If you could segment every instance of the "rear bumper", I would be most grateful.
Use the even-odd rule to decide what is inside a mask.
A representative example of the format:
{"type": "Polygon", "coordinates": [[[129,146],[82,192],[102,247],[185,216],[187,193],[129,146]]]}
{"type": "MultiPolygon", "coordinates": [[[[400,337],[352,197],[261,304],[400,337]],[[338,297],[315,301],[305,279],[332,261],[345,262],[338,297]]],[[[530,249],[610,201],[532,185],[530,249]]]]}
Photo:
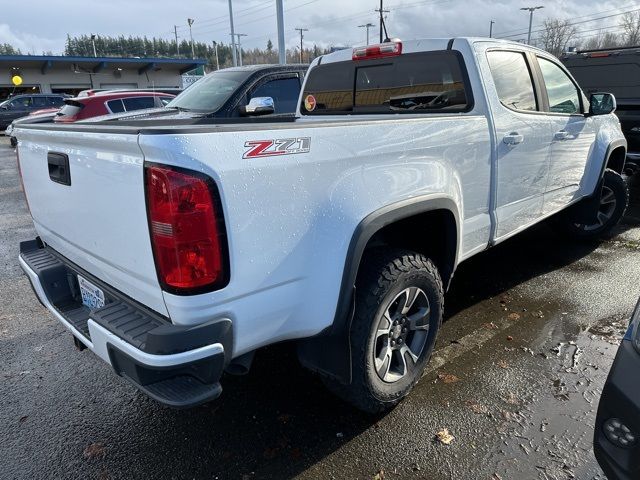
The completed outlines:
{"type": "Polygon", "coordinates": [[[124,377],[149,396],[164,404],[179,408],[194,406],[217,398],[222,391],[219,380],[230,356],[232,344],[230,319],[219,319],[192,327],[173,325],[165,318],[135,302],[76,266],[37,240],[21,243],[19,261],[39,300],[73,335],[77,340],[113,367],[116,373],[124,377]],[[78,273],[105,291],[105,307],[92,310],[82,304],[77,285],[78,273]]]}
{"type": "Polygon", "coordinates": [[[638,380],[640,376],[640,355],[633,347],[630,341],[623,340],[607,380],[600,401],[596,421],[594,437],[594,451],[600,465],[610,480],[635,480],[640,478],[640,442],[626,448],[622,448],[609,441],[604,433],[603,424],[609,419],[614,418],[618,419],[625,425],[629,427],[636,437],[640,437],[640,384],[638,380]]]}

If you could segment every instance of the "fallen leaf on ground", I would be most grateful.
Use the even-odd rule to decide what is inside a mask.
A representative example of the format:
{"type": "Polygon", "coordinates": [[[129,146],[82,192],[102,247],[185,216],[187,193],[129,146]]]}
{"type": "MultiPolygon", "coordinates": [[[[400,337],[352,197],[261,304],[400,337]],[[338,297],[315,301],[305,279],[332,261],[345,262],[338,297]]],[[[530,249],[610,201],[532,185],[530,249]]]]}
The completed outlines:
{"type": "Polygon", "coordinates": [[[465,403],[474,413],[479,414],[487,414],[489,411],[488,407],[471,400],[467,400],[465,403]]]}
{"type": "Polygon", "coordinates": [[[438,379],[447,384],[458,382],[460,380],[457,376],[450,374],[443,373],[438,375],[438,379]]]}
{"type": "Polygon", "coordinates": [[[436,439],[441,443],[445,445],[450,445],[453,441],[455,438],[449,431],[447,428],[445,428],[436,433],[436,439]]]}
{"type": "Polygon", "coordinates": [[[373,477],[373,480],[384,480],[385,477],[383,468],[382,470],[381,468],[373,477]]]}
{"type": "Polygon", "coordinates": [[[289,414],[282,414],[278,416],[278,421],[279,421],[286,424],[291,418],[292,416],[289,414]]]}
{"type": "Polygon", "coordinates": [[[519,405],[520,402],[519,401],[516,395],[512,392],[511,391],[505,400],[506,403],[513,405],[519,405]]]}
{"type": "Polygon", "coordinates": [[[509,367],[508,363],[503,359],[502,359],[497,362],[497,366],[503,369],[508,369],[509,367]]]}
{"type": "Polygon", "coordinates": [[[106,447],[103,442],[90,443],[84,450],[83,453],[84,458],[89,459],[100,457],[104,457],[106,452],[106,447]]]}
{"type": "Polygon", "coordinates": [[[268,460],[274,459],[278,454],[279,450],[280,449],[276,448],[267,447],[263,452],[263,458],[264,458],[268,460]]]}
{"type": "Polygon", "coordinates": [[[482,326],[487,329],[498,329],[498,326],[493,322],[487,322],[489,323],[484,323],[482,326]]]}
{"type": "Polygon", "coordinates": [[[514,313],[509,314],[507,318],[510,320],[516,320],[520,319],[520,314],[514,312],[514,313]]]}
{"type": "Polygon", "coordinates": [[[513,336],[510,335],[506,337],[507,341],[513,341],[513,336]]]}

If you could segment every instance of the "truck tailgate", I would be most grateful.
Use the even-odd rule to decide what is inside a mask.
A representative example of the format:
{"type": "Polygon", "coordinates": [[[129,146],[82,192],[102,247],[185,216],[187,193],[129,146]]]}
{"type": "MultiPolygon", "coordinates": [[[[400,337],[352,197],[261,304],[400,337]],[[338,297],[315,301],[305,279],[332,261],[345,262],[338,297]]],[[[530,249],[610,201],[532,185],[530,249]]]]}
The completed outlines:
{"type": "Polygon", "coordinates": [[[149,235],[144,188],[143,154],[138,145],[138,136],[134,134],[111,134],[71,131],[26,130],[21,132],[18,154],[27,199],[37,232],[44,242],[76,264],[114,288],[162,314],[167,314],[157,277],[149,235]],[[67,157],[69,178],[65,178],[64,170],[67,157]]]}

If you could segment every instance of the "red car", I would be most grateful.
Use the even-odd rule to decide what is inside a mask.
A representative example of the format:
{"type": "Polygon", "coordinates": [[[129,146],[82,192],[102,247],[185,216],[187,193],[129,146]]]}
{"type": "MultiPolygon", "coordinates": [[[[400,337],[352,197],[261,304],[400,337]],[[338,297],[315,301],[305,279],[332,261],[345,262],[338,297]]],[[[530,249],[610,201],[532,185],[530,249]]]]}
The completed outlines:
{"type": "Polygon", "coordinates": [[[64,101],[65,105],[56,114],[54,118],[54,122],[69,123],[93,117],[142,109],[162,107],[166,105],[170,100],[174,98],[174,95],[157,92],[143,91],[107,91],[95,93],[90,92],[87,96],[71,98],[64,101]]]}

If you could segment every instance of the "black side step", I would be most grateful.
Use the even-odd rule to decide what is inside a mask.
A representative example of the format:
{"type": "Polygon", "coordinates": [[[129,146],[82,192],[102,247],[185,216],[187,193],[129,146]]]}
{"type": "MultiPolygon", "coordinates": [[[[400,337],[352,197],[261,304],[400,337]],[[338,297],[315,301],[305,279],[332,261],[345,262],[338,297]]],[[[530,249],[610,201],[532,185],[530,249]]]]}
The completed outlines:
{"type": "Polygon", "coordinates": [[[214,400],[220,396],[222,391],[221,383],[205,384],[190,376],[180,376],[171,378],[147,385],[141,385],[137,384],[123,374],[123,376],[134,383],[139,389],[152,398],[161,403],[174,408],[190,408],[214,400]]]}

